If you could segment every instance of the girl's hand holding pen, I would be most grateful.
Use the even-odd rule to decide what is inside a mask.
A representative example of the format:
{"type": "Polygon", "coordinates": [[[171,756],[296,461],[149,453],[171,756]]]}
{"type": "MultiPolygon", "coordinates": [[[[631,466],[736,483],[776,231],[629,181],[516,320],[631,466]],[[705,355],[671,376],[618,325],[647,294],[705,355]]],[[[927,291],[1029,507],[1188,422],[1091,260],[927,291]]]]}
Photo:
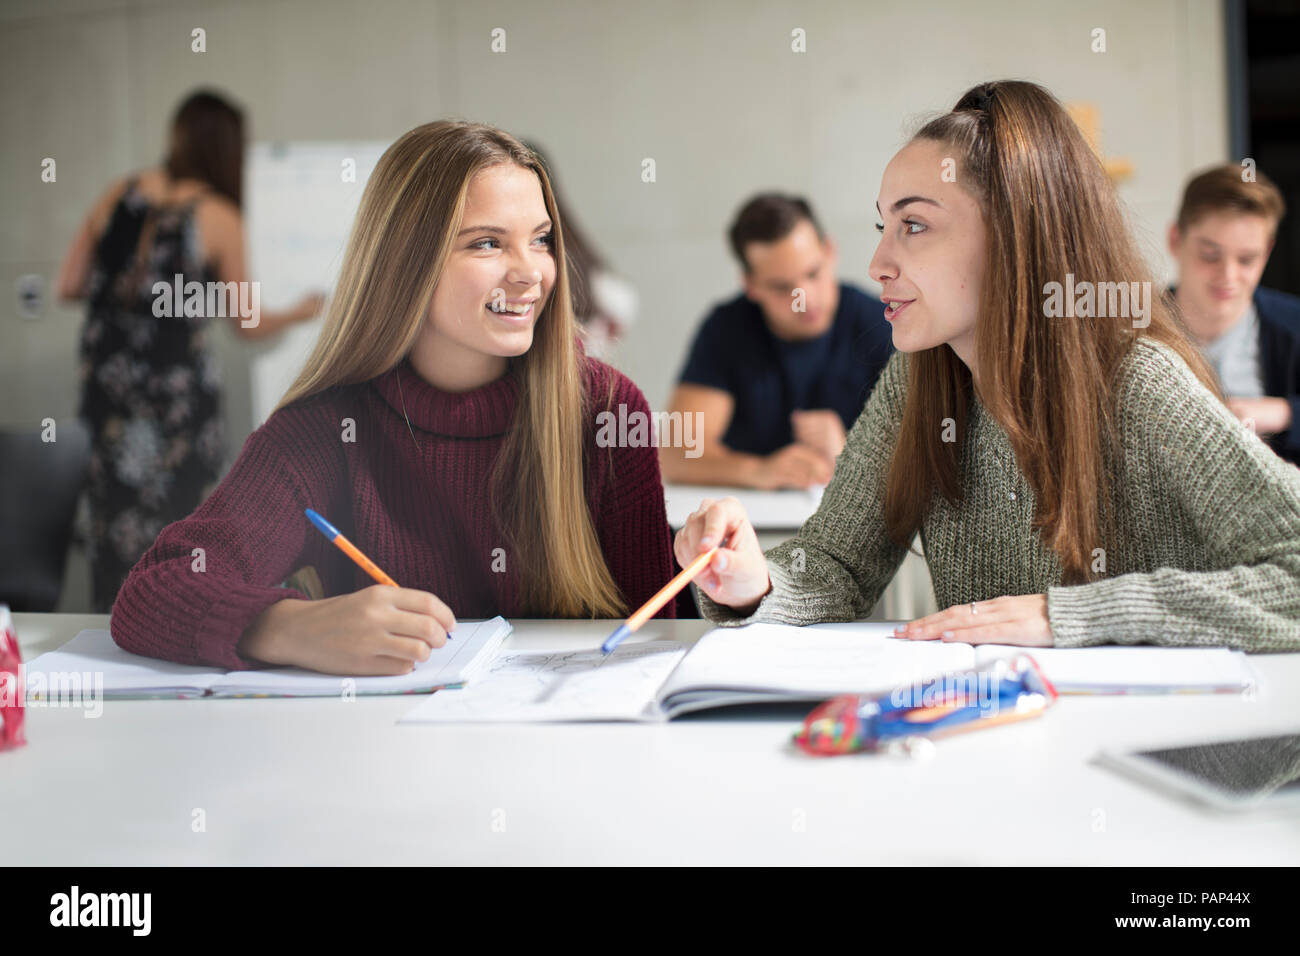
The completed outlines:
{"type": "Polygon", "coordinates": [[[345,595],[314,601],[287,599],[269,606],[246,630],[237,646],[242,655],[274,664],[298,666],[325,673],[359,676],[392,676],[408,673],[429,657],[430,649],[444,646],[457,622],[447,605],[429,592],[401,587],[321,514],[308,508],[304,514],[319,531],[379,584],[345,595]]]}
{"type": "Polygon", "coordinates": [[[457,623],[446,603],[427,591],[376,584],[349,594],[317,600],[284,599],[269,607],[248,627],[239,643],[240,654],[271,664],[297,666],[323,673],[353,676],[391,676],[409,673],[417,663],[427,660],[432,648],[442,647],[457,623]]]}
{"type": "Polygon", "coordinates": [[[718,549],[709,565],[695,578],[695,583],[710,599],[743,615],[750,614],[771,588],[767,565],[755,532],[738,500],[732,496],[718,500],[705,499],[676,536],[674,546],[676,560],[683,568],[698,556],[714,547],[718,549]],[[726,539],[727,547],[718,547],[726,539]]]}

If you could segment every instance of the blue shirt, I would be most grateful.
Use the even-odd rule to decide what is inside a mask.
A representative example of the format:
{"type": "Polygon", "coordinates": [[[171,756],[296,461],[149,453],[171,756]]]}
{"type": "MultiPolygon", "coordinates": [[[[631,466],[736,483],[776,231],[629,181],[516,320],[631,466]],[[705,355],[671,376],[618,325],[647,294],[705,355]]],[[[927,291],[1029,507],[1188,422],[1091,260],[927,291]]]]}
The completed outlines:
{"type": "Polygon", "coordinates": [[[743,295],[715,307],[700,326],[679,381],[727,391],[735,401],[732,418],[722,442],[733,451],[767,455],[795,441],[789,415],[795,410],[830,409],[838,413],[847,431],[858,417],[879,374],[893,352],[891,332],[882,303],[854,285],[840,283],[838,307],[829,331],[815,339],[793,342],[782,341],[771,332],[759,306],[743,295]]]}

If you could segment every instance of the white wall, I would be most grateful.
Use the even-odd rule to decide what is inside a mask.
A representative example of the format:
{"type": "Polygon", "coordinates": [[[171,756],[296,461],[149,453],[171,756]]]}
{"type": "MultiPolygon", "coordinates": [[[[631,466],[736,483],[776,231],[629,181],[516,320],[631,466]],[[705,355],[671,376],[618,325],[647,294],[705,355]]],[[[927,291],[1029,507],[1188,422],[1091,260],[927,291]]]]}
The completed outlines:
{"type": "MultiPolygon", "coordinates": [[[[222,88],[247,108],[255,140],[391,140],[413,125],[449,115],[491,122],[547,148],[571,207],[614,264],[639,288],[643,312],[619,359],[657,408],[665,402],[691,332],[709,303],[733,293],[737,280],[722,234],[739,201],[756,189],[778,188],[807,194],[842,248],[841,277],[861,282],[874,245],[874,202],[883,166],[919,115],[948,108],[966,88],[980,80],[1013,77],[1041,81],[1065,101],[1088,100],[1101,108],[1103,151],[1133,161],[1137,173],[1120,189],[1156,263],[1164,263],[1161,237],[1189,171],[1228,158],[1222,14],[1216,0],[1081,3],[1002,0],[905,4],[840,0],[812,5],[774,2],[660,0],[654,3],[564,2],[233,0],[196,4],[117,0],[10,0],[0,12],[0,123],[5,132],[0,189],[0,427],[23,427],[74,412],[79,309],[50,306],[38,321],[18,317],[14,278],[33,271],[52,277],[79,220],[111,178],[159,158],[169,115],[181,96],[203,83],[222,88]],[[58,182],[41,183],[40,162],[47,155],[58,161],[58,182]],[[506,29],[507,53],[490,53],[490,30],[506,29]],[[207,53],[190,52],[190,30],[207,30],[207,53]],[[659,181],[641,183],[641,160],[655,158],[659,181]],[[807,53],[790,52],[793,28],[807,31],[807,53]],[[1107,52],[1091,53],[1091,30],[1106,29],[1107,52]]],[[[247,366],[251,350],[227,332],[218,338],[226,374],[232,450],[237,450],[248,430],[247,366]]]]}

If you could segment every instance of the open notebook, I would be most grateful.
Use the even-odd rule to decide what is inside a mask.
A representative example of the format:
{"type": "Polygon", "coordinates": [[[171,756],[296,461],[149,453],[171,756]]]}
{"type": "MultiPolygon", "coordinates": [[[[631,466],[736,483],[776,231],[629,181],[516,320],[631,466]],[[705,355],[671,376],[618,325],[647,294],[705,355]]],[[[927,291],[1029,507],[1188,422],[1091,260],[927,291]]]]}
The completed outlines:
{"type": "Polygon", "coordinates": [[[892,637],[893,625],[875,622],[798,627],[764,624],[710,630],[689,651],[672,640],[621,645],[602,664],[599,650],[562,653],[504,652],[471,687],[440,692],[419,703],[400,722],[630,720],[665,720],[686,712],[743,703],[822,700],[840,693],[882,693],[947,673],[969,669],[995,659],[1029,651],[1060,693],[1105,694],[1184,692],[1241,692],[1253,684],[1253,675],[1243,653],[1221,648],[1094,647],[1077,649],[1029,649],[1004,645],[973,645],[935,641],[915,642],[892,637]]]}
{"type": "Polygon", "coordinates": [[[60,649],[40,655],[25,666],[25,680],[28,700],[42,700],[57,696],[60,688],[69,687],[73,676],[88,690],[87,681],[99,692],[98,681],[102,678],[103,699],[225,697],[333,697],[348,692],[358,695],[426,693],[441,687],[466,683],[488,666],[513,628],[503,617],[480,622],[459,622],[450,640],[407,674],[383,677],[344,677],[288,667],[232,671],[176,664],[126,652],[115,644],[108,630],[84,630],[60,649]]]}

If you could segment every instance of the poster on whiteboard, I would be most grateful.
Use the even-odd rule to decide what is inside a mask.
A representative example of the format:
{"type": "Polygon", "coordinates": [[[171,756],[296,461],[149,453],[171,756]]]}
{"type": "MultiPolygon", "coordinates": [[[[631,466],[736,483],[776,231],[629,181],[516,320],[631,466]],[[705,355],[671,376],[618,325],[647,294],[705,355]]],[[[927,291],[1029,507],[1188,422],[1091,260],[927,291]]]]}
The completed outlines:
{"type": "MultiPolygon", "coordinates": [[[[388,144],[379,142],[252,143],[247,154],[245,172],[245,218],[249,276],[261,283],[261,307],[274,310],[289,307],[307,292],[318,291],[332,295],[349,234],[367,179],[388,144]]],[[[290,386],[310,354],[324,322],[323,316],[289,327],[251,361],[250,376],[253,428],[261,425],[290,386]]]]}

